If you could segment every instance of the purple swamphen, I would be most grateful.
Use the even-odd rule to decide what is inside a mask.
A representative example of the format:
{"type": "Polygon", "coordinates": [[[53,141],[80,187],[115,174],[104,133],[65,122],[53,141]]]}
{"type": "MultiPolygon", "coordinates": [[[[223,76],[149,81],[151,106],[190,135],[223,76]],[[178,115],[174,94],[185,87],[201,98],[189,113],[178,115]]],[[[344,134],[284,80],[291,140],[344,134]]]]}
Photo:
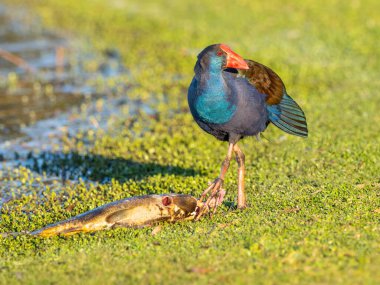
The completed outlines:
{"type": "Polygon", "coordinates": [[[198,125],[205,131],[222,141],[228,141],[229,145],[227,156],[222,164],[220,175],[202,194],[201,201],[206,199],[207,193],[212,192],[197,215],[197,220],[201,217],[205,209],[209,207],[210,201],[217,198],[220,202],[223,198],[222,184],[234,151],[238,165],[238,192],[237,207],[241,209],[246,207],[246,201],[244,189],[244,177],[245,171],[244,162],[245,156],[236,143],[245,136],[257,136],[266,129],[270,122],[285,132],[302,137],[307,137],[308,133],[306,119],[304,113],[297,103],[288,95],[281,79],[276,73],[266,66],[251,60],[245,60],[239,55],[232,51],[226,44],[215,44],[207,47],[199,54],[194,69],[195,75],[188,89],[188,101],[191,112],[198,125]]]}

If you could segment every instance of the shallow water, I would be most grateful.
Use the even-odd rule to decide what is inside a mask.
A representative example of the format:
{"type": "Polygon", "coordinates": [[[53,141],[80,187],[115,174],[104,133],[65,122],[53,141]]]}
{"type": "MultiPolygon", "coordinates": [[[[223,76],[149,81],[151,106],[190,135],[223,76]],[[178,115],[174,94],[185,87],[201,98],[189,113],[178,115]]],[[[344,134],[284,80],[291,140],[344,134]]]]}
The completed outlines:
{"type": "Polygon", "coordinates": [[[128,88],[122,79],[128,76],[128,71],[123,66],[118,51],[112,48],[101,53],[96,52],[92,47],[85,43],[54,31],[48,31],[43,27],[38,19],[25,10],[20,9],[14,10],[0,5],[0,210],[3,204],[22,195],[35,195],[40,196],[46,185],[54,191],[59,191],[63,184],[70,183],[70,180],[55,176],[36,173],[28,169],[31,155],[35,157],[37,162],[41,162],[38,154],[44,152],[54,154],[62,151],[62,137],[72,136],[81,131],[101,128],[105,129],[109,121],[123,113],[126,108],[127,115],[145,107],[124,97],[128,88]],[[112,89],[115,87],[115,81],[122,96],[114,96],[112,89]],[[32,184],[25,182],[25,177],[34,176],[32,184]],[[113,85],[109,87],[108,80],[112,81],[113,85]]]}
{"type": "Polygon", "coordinates": [[[101,77],[117,76],[125,72],[117,51],[113,50],[108,51],[103,54],[98,54],[82,43],[56,32],[48,31],[41,25],[40,21],[25,10],[20,9],[14,10],[0,5],[0,142],[5,142],[11,139],[25,136],[24,127],[35,123],[43,119],[54,117],[73,106],[77,106],[86,100],[101,97],[105,94],[97,93],[95,88],[89,85],[88,81],[94,78],[101,77]]]}

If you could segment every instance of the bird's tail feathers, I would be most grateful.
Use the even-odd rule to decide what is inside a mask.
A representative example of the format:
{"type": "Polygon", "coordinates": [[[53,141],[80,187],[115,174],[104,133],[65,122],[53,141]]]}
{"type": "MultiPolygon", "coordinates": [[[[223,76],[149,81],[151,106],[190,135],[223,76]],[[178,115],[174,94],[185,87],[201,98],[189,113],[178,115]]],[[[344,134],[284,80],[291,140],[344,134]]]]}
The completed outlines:
{"type": "Polygon", "coordinates": [[[269,120],[275,125],[282,130],[290,134],[296,135],[302,137],[308,137],[308,132],[306,118],[303,111],[295,101],[288,95],[284,91],[283,97],[279,104],[273,105],[267,105],[267,110],[269,113],[269,120]]]}

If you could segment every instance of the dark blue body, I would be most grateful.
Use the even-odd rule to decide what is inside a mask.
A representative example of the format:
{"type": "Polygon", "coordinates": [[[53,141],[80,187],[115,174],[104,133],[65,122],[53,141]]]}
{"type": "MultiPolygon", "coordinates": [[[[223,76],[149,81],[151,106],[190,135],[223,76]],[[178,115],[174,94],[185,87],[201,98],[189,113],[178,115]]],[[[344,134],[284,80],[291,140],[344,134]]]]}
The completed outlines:
{"type": "Polygon", "coordinates": [[[244,78],[239,76],[235,73],[228,72],[221,69],[222,64],[217,57],[211,57],[207,64],[203,64],[198,61],[195,70],[195,75],[190,85],[188,92],[188,101],[191,112],[198,125],[204,130],[218,139],[224,141],[235,143],[244,136],[254,136],[265,130],[269,120],[265,101],[266,95],[259,93],[255,87],[244,78]]]}

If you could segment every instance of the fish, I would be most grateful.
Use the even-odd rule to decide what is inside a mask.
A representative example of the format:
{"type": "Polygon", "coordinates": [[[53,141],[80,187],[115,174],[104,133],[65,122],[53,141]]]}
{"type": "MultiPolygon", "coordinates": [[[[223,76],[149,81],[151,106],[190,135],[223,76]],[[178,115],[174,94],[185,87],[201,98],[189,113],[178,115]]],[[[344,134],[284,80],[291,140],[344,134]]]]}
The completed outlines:
{"type": "Polygon", "coordinates": [[[193,220],[200,205],[197,199],[191,195],[183,194],[164,194],[160,195],[154,194],[152,195],[137,196],[109,203],[66,220],[55,223],[29,233],[31,236],[47,237],[58,236],[56,235],[69,236],[78,233],[85,233],[121,227],[127,227],[138,228],[152,225],[159,222],[166,221],[173,222],[181,220],[193,220]]]}
{"type": "MultiPolygon", "coordinates": [[[[47,238],[57,236],[70,236],[79,233],[87,233],[116,228],[122,227],[129,228],[140,228],[154,225],[160,222],[166,222],[189,221],[194,220],[200,209],[204,209],[204,203],[190,194],[172,194],[155,194],[131,197],[106,204],[66,220],[51,224],[39,229],[32,231],[10,232],[0,233],[0,238],[13,237],[21,235],[26,235],[47,238]]],[[[221,198],[213,198],[207,207],[206,212],[214,209],[222,203],[225,194],[225,190],[221,189],[221,198]]]]}

